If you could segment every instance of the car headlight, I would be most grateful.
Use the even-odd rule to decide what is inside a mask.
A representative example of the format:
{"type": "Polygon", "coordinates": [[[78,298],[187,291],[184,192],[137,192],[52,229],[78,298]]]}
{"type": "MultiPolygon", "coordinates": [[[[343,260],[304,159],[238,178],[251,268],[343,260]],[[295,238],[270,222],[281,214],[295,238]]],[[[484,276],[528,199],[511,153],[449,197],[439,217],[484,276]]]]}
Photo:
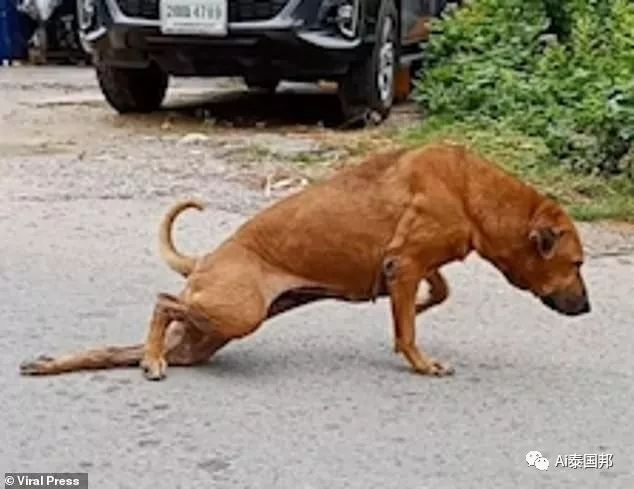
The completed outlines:
{"type": "Polygon", "coordinates": [[[77,20],[80,31],[85,31],[89,29],[93,25],[95,18],[96,11],[95,0],[78,0],[77,20]]]}
{"type": "Polygon", "coordinates": [[[337,31],[347,38],[355,38],[358,34],[358,29],[360,13],[360,0],[325,0],[322,4],[320,14],[320,18],[323,23],[335,27],[337,31]]]}
{"type": "Polygon", "coordinates": [[[339,30],[345,37],[352,38],[356,36],[359,16],[359,0],[351,0],[341,3],[337,9],[337,26],[339,30]]]}

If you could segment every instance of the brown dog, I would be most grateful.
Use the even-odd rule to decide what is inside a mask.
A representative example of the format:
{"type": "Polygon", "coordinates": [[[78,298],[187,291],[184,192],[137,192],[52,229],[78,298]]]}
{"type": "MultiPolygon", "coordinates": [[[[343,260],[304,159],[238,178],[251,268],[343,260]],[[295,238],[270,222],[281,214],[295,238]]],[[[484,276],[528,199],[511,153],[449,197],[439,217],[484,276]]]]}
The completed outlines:
{"type": "Polygon", "coordinates": [[[430,357],[415,345],[415,315],[447,299],[448,288],[439,268],[450,262],[463,259],[473,250],[497,267],[513,286],[532,292],[551,308],[566,315],[584,314],[591,309],[580,270],[583,260],[582,245],[571,219],[556,203],[461,146],[445,144],[410,150],[393,151],[369,157],[362,165],[347,168],[330,179],[292,195],[256,215],[211,253],[196,259],[182,255],[172,245],[171,230],[174,219],[183,209],[203,207],[195,201],[180,202],[166,216],[160,229],[160,251],[168,266],[188,278],[180,296],[159,295],[145,345],[100,348],[55,359],[43,357],[20,366],[23,374],[51,374],[86,368],[101,368],[141,364],[148,379],[163,379],[167,364],[190,365],[203,362],[230,341],[252,334],[266,319],[297,306],[323,298],[333,298],[349,301],[366,301],[389,295],[393,317],[395,351],[402,352],[416,373],[446,375],[454,370],[430,357]],[[416,303],[417,288],[423,279],[431,286],[428,300],[416,303]]]}

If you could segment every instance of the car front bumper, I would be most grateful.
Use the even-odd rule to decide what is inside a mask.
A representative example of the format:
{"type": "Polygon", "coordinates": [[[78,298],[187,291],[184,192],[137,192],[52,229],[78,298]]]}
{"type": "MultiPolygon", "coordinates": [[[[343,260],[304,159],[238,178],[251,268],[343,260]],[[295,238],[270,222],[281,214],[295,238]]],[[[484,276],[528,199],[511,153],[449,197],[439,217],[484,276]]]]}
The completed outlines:
{"type": "Polygon", "coordinates": [[[308,0],[289,0],[279,13],[269,19],[243,22],[229,22],[227,35],[222,37],[182,35],[166,35],[161,32],[161,24],[158,18],[142,18],[125,15],[116,0],[96,0],[96,16],[91,28],[84,30],[83,39],[100,61],[119,66],[141,67],[155,61],[169,74],[189,76],[246,76],[293,79],[310,79],[343,75],[347,71],[349,64],[367,53],[367,45],[361,41],[361,36],[351,39],[346,38],[331,28],[318,25],[315,20],[319,2],[308,0]]]}

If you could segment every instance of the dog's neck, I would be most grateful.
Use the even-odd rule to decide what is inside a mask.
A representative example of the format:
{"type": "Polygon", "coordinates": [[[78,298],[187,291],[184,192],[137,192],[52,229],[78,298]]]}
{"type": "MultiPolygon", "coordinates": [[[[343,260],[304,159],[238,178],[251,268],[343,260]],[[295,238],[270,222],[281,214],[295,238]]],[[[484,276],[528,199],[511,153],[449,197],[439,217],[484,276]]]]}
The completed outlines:
{"type": "Polygon", "coordinates": [[[471,226],[471,249],[503,271],[511,265],[511,261],[529,246],[530,223],[542,199],[534,189],[516,178],[504,172],[498,167],[479,161],[470,161],[469,165],[477,165],[477,169],[471,168],[469,174],[478,173],[478,179],[467,178],[465,182],[464,204],[471,226]]]}

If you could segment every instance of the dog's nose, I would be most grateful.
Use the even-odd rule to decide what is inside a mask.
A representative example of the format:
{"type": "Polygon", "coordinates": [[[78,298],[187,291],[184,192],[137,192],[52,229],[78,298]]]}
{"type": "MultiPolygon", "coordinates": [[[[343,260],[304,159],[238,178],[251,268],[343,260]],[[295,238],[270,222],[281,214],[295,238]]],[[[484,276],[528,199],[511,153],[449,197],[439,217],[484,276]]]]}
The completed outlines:
{"type": "Polygon", "coordinates": [[[576,304],[571,307],[567,307],[565,313],[572,316],[585,314],[591,312],[591,307],[589,302],[587,298],[583,298],[579,301],[576,301],[576,304]]]}
{"type": "Polygon", "coordinates": [[[591,307],[590,302],[586,299],[583,304],[580,311],[580,314],[583,314],[591,312],[591,307]]]}
{"type": "Polygon", "coordinates": [[[554,294],[552,295],[541,297],[541,301],[550,308],[560,313],[570,316],[574,316],[589,313],[591,309],[589,301],[585,296],[580,298],[564,297],[554,294]]]}

